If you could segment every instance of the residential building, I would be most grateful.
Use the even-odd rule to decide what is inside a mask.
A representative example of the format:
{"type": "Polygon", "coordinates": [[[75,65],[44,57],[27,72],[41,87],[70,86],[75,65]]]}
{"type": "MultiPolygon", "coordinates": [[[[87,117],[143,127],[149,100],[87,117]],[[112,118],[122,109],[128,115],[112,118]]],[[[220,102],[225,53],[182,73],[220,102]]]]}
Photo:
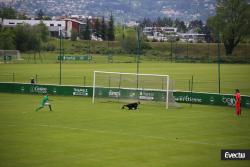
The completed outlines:
{"type": "Polygon", "coordinates": [[[171,27],[145,27],[143,30],[143,34],[147,36],[147,39],[153,41],[151,40],[162,41],[166,41],[174,38],[177,33],[177,28],[171,27]]]}
{"type": "Polygon", "coordinates": [[[71,36],[72,31],[76,31],[79,34],[83,31],[86,25],[86,23],[73,19],[65,19],[65,26],[66,24],[65,31],[65,36],[66,38],[70,38],[71,36]]]}
{"type": "Polygon", "coordinates": [[[192,33],[178,33],[178,35],[180,39],[181,42],[187,42],[194,43],[201,42],[205,42],[205,40],[206,34],[192,33]]]}
{"type": "Polygon", "coordinates": [[[55,37],[59,36],[59,32],[60,30],[64,31],[65,29],[65,21],[48,20],[25,20],[9,19],[3,19],[2,23],[2,27],[5,28],[13,28],[17,26],[18,25],[22,25],[27,24],[33,26],[38,24],[42,22],[43,23],[47,26],[50,33],[50,36],[55,36],[55,37]]]}

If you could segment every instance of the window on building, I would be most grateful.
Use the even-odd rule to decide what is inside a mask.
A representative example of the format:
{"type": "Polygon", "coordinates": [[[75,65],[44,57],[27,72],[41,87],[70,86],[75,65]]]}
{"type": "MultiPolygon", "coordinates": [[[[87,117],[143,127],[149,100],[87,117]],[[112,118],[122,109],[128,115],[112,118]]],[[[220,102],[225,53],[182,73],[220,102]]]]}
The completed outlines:
{"type": "Polygon", "coordinates": [[[54,26],[54,24],[50,24],[50,26],[54,26]]]}
{"type": "Polygon", "coordinates": [[[58,24],[59,27],[61,27],[61,24],[58,24]]]}

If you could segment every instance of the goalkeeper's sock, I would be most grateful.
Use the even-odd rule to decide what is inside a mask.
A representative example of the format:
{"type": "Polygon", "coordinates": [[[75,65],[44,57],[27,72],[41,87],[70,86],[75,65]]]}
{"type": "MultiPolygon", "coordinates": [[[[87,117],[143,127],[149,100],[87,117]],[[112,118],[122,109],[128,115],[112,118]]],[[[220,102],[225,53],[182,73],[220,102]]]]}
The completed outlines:
{"type": "Polygon", "coordinates": [[[51,112],[52,110],[51,105],[49,105],[49,108],[51,112]]]}

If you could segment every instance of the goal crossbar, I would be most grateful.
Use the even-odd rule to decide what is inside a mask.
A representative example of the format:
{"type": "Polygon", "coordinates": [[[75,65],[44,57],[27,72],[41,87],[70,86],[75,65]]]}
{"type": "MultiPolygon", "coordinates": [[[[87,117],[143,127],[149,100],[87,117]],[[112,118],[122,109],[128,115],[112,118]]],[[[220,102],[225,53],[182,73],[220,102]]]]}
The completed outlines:
{"type": "Polygon", "coordinates": [[[118,72],[114,72],[100,71],[94,71],[94,73],[103,73],[112,74],[116,74],[131,75],[135,75],[148,76],[152,76],[165,77],[169,77],[169,75],[154,74],[150,74],[136,73],[128,73],[118,72]]]}

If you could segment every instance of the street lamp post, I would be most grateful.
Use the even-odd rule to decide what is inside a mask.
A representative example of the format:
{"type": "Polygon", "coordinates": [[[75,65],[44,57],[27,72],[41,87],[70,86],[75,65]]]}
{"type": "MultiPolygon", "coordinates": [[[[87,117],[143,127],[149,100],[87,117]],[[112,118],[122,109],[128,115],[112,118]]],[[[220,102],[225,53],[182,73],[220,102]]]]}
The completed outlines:
{"type": "Polygon", "coordinates": [[[221,91],[221,85],[220,70],[220,61],[221,53],[220,49],[221,51],[220,46],[220,41],[221,43],[220,37],[220,33],[218,33],[218,37],[217,50],[217,56],[218,70],[218,92],[220,95],[221,91]]]}
{"type": "Polygon", "coordinates": [[[59,30],[60,44],[60,60],[59,58],[60,63],[60,67],[59,80],[59,85],[61,85],[62,77],[62,57],[63,59],[62,54],[62,33],[60,28],[59,30]]]}
{"type": "Polygon", "coordinates": [[[138,101],[139,99],[139,88],[138,90],[139,86],[139,74],[138,76],[139,72],[139,65],[140,61],[139,63],[140,59],[140,55],[141,43],[140,30],[138,25],[137,30],[137,54],[136,58],[137,70],[136,68],[137,72],[136,71],[137,75],[137,91],[138,101]]]}
{"type": "Polygon", "coordinates": [[[171,44],[171,64],[173,60],[173,40],[172,38],[170,42],[171,44]]]}
{"type": "Polygon", "coordinates": [[[139,72],[139,66],[140,56],[141,42],[140,30],[138,26],[137,29],[137,57],[136,61],[137,65],[137,75],[139,72]]]}

